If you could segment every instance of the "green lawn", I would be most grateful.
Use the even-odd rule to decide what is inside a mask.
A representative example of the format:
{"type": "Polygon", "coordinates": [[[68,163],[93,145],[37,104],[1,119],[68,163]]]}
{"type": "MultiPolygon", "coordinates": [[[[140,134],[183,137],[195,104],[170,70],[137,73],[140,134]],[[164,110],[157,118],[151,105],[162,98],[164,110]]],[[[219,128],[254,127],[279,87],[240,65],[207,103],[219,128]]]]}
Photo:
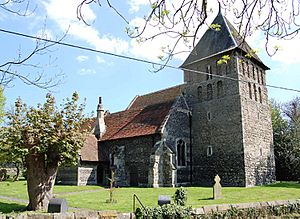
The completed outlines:
{"type": "MultiPolygon", "coordinates": [[[[27,188],[27,183],[24,179],[19,181],[14,182],[8,181],[0,182],[0,196],[5,196],[17,198],[22,199],[28,199],[27,188]]],[[[103,187],[97,186],[69,186],[59,185],[55,185],[54,189],[54,193],[57,194],[68,192],[77,192],[89,190],[94,190],[102,188],[103,187]]]]}
{"type": "MultiPolygon", "coordinates": [[[[145,206],[155,206],[159,195],[173,195],[176,189],[177,188],[117,188],[114,193],[114,197],[117,201],[117,203],[106,203],[106,201],[109,197],[109,192],[108,190],[98,186],[62,186],[56,185],[53,192],[59,197],[66,199],[70,207],[85,208],[99,210],[116,210],[120,212],[132,212],[133,194],[136,194],[145,206]],[[87,192],[68,194],[64,194],[67,192],[76,192],[83,191],[86,190],[95,190],[92,192],[87,192]]],[[[223,198],[218,200],[212,200],[212,188],[206,187],[187,187],[188,197],[188,205],[195,207],[206,205],[229,203],[239,203],[265,201],[295,199],[300,199],[300,183],[286,182],[288,183],[277,183],[272,185],[249,188],[244,188],[226,187],[222,188],[223,198]]],[[[22,181],[18,182],[0,182],[0,196],[7,196],[25,199],[27,198],[26,185],[26,181],[22,181]]]]}
{"type": "Polygon", "coordinates": [[[0,213],[7,213],[23,211],[26,207],[26,205],[22,204],[20,204],[9,201],[2,199],[0,199],[0,213]]]}

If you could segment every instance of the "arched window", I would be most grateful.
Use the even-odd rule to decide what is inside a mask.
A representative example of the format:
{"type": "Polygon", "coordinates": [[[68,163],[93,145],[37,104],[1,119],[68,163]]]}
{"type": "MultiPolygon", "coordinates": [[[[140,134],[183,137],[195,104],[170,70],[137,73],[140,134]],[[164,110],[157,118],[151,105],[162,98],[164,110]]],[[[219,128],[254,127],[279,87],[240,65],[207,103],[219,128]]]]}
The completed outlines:
{"type": "Polygon", "coordinates": [[[252,99],[252,93],[251,84],[249,82],[248,85],[249,98],[252,99]]]}
{"type": "Polygon", "coordinates": [[[242,60],[241,59],[242,63],[241,62],[242,66],[242,74],[245,75],[246,70],[246,66],[244,61],[242,60]]]}
{"type": "Polygon", "coordinates": [[[212,79],[211,67],[209,64],[206,68],[207,78],[207,80],[212,79]]]}
{"type": "Polygon", "coordinates": [[[258,68],[256,69],[258,82],[260,85],[260,81],[261,77],[260,79],[261,75],[260,77],[260,72],[258,68]]]}
{"type": "Polygon", "coordinates": [[[252,67],[253,79],[256,80],[256,75],[255,71],[256,69],[254,65],[252,65],[252,67]]]}
{"type": "Polygon", "coordinates": [[[221,66],[221,64],[218,64],[218,61],[216,61],[216,74],[218,75],[222,75],[221,66]]]}
{"type": "Polygon", "coordinates": [[[254,96],[256,102],[257,100],[257,89],[255,84],[253,85],[254,91],[254,96]]]}
{"type": "Polygon", "coordinates": [[[213,152],[212,146],[208,146],[207,149],[207,156],[212,156],[213,152]]]}
{"type": "Polygon", "coordinates": [[[207,87],[207,100],[211,100],[213,97],[213,93],[212,84],[208,84],[207,87]]]}
{"type": "Polygon", "coordinates": [[[222,81],[218,81],[217,84],[217,96],[218,98],[223,96],[223,85],[222,81]]]}
{"type": "Polygon", "coordinates": [[[198,100],[202,101],[203,95],[202,86],[200,86],[197,88],[198,100]]]}
{"type": "Polygon", "coordinates": [[[262,97],[261,88],[260,87],[258,88],[259,94],[259,100],[261,104],[262,102],[262,97]]]}
{"type": "Polygon", "coordinates": [[[247,74],[247,75],[250,79],[250,65],[248,61],[246,64],[247,74]]]}
{"type": "Polygon", "coordinates": [[[177,165],[180,166],[186,166],[186,146],[185,142],[181,139],[180,138],[177,142],[177,165]]]}
{"type": "Polygon", "coordinates": [[[264,86],[264,74],[262,70],[261,73],[261,82],[264,86]]]}

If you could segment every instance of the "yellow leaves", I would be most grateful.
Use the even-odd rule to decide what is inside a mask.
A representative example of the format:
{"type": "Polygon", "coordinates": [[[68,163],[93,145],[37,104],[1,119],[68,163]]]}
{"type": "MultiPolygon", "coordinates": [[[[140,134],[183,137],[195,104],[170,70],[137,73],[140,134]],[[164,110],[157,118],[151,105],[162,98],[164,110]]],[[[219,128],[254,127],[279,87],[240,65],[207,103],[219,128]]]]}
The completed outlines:
{"type": "Polygon", "coordinates": [[[218,60],[217,63],[219,65],[223,64],[227,64],[230,59],[230,56],[229,55],[225,55],[221,57],[222,58],[218,60]]]}
{"type": "Polygon", "coordinates": [[[254,50],[250,50],[245,56],[245,58],[251,59],[249,58],[251,58],[260,51],[257,49],[252,49],[254,50]]]}
{"type": "Polygon", "coordinates": [[[214,30],[216,31],[220,31],[221,29],[221,25],[219,24],[211,24],[209,27],[214,30]]]}

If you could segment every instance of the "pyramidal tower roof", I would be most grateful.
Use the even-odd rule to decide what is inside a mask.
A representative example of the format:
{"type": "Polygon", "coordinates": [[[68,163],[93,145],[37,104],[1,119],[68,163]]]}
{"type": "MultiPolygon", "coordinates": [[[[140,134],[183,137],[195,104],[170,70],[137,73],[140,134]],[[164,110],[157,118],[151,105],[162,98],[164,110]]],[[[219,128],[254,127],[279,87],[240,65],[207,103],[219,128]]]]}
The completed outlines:
{"type": "Polygon", "coordinates": [[[216,24],[220,25],[220,30],[218,30],[211,28],[207,30],[193,50],[184,62],[181,67],[184,67],[195,62],[208,58],[215,55],[219,54],[236,49],[241,51],[245,54],[249,53],[255,61],[265,69],[269,69],[260,59],[253,51],[251,48],[241,36],[231,23],[223,16],[220,10],[218,14],[212,23],[212,24],[216,24]]]}

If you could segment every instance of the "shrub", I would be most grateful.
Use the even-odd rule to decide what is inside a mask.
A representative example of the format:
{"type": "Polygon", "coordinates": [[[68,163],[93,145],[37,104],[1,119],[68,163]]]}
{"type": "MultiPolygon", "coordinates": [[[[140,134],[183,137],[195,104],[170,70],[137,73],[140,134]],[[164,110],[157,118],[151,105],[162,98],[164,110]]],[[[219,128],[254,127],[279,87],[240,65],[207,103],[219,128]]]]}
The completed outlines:
{"type": "Polygon", "coordinates": [[[175,192],[175,193],[173,197],[175,204],[182,206],[185,206],[187,201],[187,191],[182,187],[178,188],[175,192]]]}

